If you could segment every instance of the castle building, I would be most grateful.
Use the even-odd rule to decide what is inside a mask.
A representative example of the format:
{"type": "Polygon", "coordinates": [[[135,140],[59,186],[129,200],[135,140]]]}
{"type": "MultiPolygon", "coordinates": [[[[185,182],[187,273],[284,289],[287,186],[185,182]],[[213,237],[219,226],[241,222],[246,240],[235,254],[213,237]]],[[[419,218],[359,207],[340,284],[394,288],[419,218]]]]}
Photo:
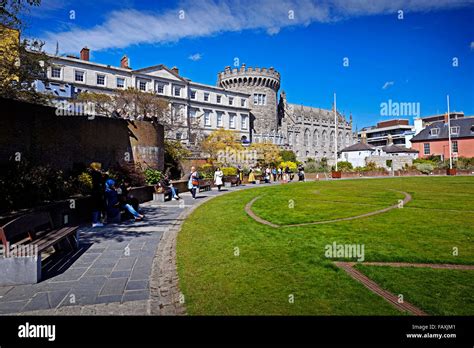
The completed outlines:
{"type": "Polygon", "coordinates": [[[231,69],[228,65],[224,71],[218,74],[218,86],[227,90],[243,92],[250,94],[250,117],[252,124],[252,141],[257,142],[270,141],[282,147],[293,150],[300,161],[305,161],[310,158],[315,159],[328,158],[330,163],[334,157],[335,145],[335,132],[337,127],[337,140],[338,150],[355,143],[355,136],[352,132],[352,116],[348,122],[343,115],[337,112],[337,126],[334,123],[334,111],[287,103],[286,93],[282,90],[278,104],[278,91],[280,87],[280,74],[272,67],[268,68],[251,68],[243,64],[240,68],[231,69]]]}
{"type": "Polygon", "coordinates": [[[50,66],[47,72],[48,83],[44,84],[38,81],[37,90],[54,95],[58,99],[74,99],[76,95],[86,92],[103,93],[112,95],[119,90],[131,87],[163,97],[169,101],[171,118],[175,127],[167,131],[166,138],[179,140],[191,147],[213,131],[219,129],[226,129],[236,133],[236,137],[244,143],[253,142],[271,142],[283,148],[293,150],[299,160],[328,158],[330,163],[334,156],[335,148],[334,143],[336,129],[338,150],[355,143],[352,131],[352,115],[349,123],[341,113],[337,112],[337,126],[335,128],[333,111],[287,103],[286,94],[282,91],[278,100],[278,92],[280,88],[280,73],[273,68],[250,68],[243,65],[239,68],[226,67],[223,72],[218,73],[217,86],[198,83],[179,75],[179,69],[158,65],[137,69],[132,69],[126,56],[121,59],[120,66],[114,66],[91,62],[89,49],[83,47],[79,57],[50,55],[50,66]]]}

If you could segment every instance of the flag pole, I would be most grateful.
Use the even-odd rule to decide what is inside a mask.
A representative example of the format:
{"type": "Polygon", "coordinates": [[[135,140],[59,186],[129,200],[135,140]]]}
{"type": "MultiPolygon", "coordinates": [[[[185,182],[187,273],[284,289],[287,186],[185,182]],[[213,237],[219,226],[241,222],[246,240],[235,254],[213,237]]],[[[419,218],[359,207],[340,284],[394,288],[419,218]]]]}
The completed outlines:
{"type": "Polygon", "coordinates": [[[336,108],[337,110],[336,101],[336,93],[334,93],[334,114],[335,132],[335,154],[334,152],[335,158],[335,170],[337,173],[338,169],[337,152],[338,143],[337,142],[337,115],[336,108]]]}
{"type": "Polygon", "coordinates": [[[450,123],[450,104],[449,95],[447,95],[447,101],[448,119],[448,135],[449,149],[449,153],[450,169],[452,169],[452,146],[451,137],[451,133],[450,128],[451,130],[450,123]]]}

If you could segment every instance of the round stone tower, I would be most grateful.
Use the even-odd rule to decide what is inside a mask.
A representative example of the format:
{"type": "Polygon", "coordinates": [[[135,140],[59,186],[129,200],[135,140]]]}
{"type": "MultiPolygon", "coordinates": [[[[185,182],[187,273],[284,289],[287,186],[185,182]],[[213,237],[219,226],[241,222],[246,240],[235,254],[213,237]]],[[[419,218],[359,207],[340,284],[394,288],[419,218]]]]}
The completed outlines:
{"type": "Polygon", "coordinates": [[[280,87],[280,75],[273,67],[267,68],[257,68],[248,67],[244,64],[239,68],[232,69],[228,65],[224,71],[218,74],[218,86],[226,89],[250,94],[250,98],[251,120],[254,134],[269,134],[277,131],[278,127],[277,100],[277,94],[280,87]]]}

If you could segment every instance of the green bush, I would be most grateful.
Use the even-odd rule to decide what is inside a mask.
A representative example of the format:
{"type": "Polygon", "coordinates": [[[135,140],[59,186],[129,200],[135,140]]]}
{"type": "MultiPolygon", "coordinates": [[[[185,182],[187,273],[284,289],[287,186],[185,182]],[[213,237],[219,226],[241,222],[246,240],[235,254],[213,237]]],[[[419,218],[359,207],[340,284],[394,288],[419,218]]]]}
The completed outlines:
{"type": "Polygon", "coordinates": [[[149,185],[154,185],[158,184],[163,177],[163,173],[160,171],[149,168],[147,169],[146,169],[144,173],[146,182],[149,185]]]}
{"type": "Polygon", "coordinates": [[[288,161],[293,162],[297,162],[296,155],[293,151],[289,150],[283,150],[279,152],[283,162],[287,162],[288,161]]]}
{"type": "Polygon", "coordinates": [[[79,192],[84,194],[88,193],[92,190],[93,184],[91,175],[87,172],[83,172],[77,176],[77,188],[79,192]]]}
{"type": "Polygon", "coordinates": [[[465,157],[459,157],[456,162],[456,167],[459,169],[465,169],[470,170],[474,169],[474,157],[469,158],[465,157]]]}
{"type": "Polygon", "coordinates": [[[338,170],[344,172],[351,172],[353,168],[352,164],[350,162],[346,161],[339,161],[338,164],[338,170]]]}
{"type": "Polygon", "coordinates": [[[237,174],[237,169],[233,167],[225,167],[221,168],[222,172],[223,172],[224,176],[236,176],[237,174]]]}
{"type": "Polygon", "coordinates": [[[205,164],[197,168],[197,170],[200,176],[200,178],[205,179],[210,179],[214,177],[214,173],[215,169],[214,166],[208,163],[205,164]]]}
{"type": "Polygon", "coordinates": [[[415,166],[416,169],[425,174],[429,174],[433,171],[434,167],[434,165],[430,163],[416,163],[415,166]]]}

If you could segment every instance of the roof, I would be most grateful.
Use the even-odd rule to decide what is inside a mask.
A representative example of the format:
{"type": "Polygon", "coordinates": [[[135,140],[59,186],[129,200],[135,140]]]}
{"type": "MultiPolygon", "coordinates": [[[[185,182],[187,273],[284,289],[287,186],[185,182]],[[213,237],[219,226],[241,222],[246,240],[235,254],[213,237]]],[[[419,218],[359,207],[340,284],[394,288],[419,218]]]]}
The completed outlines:
{"type": "MultiPolygon", "coordinates": [[[[425,128],[419,133],[410,140],[412,142],[433,141],[438,140],[448,140],[448,124],[443,121],[439,121],[433,123],[429,125],[425,128]],[[439,131],[438,135],[431,135],[431,130],[438,127],[439,131]]],[[[451,127],[459,127],[459,134],[451,134],[451,139],[464,138],[468,137],[470,138],[474,138],[474,116],[469,116],[471,117],[466,117],[457,119],[453,119],[450,121],[451,127]]]]}
{"type": "Polygon", "coordinates": [[[404,146],[398,146],[393,144],[391,145],[390,145],[382,147],[382,150],[386,153],[418,153],[418,151],[410,148],[402,147],[404,146]]]}
{"type": "Polygon", "coordinates": [[[340,150],[340,152],[362,151],[375,151],[375,147],[371,145],[364,143],[357,143],[340,150]]]}

